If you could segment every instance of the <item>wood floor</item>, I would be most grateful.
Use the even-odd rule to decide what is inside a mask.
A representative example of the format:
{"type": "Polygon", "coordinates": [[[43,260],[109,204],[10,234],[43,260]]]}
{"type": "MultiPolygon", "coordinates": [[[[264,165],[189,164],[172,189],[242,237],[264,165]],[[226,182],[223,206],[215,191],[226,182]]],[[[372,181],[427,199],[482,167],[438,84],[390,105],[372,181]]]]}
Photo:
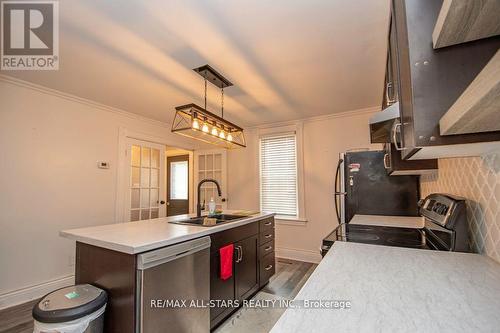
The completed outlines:
{"type": "MultiPolygon", "coordinates": [[[[274,295],[281,298],[293,299],[315,269],[317,265],[298,261],[277,258],[276,267],[276,273],[271,279],[268,285],[262,289],[262,292],[274,295]]],[[[30,302],[0,311],[0,333],[33,333],[33,321],[31,313],[33,306],[39,300],[35,300],[30,302]]]]}
{"type": "MultiPolygon", "coordinates": [[[[297,294],[317,266],[314,264],[285,259],[278,258],[276,264],[277,272],[271,279],[268,285],[266,286],[253,297],[254,300],[281,300],[285,299],[290,300],[294,299],[297,294]]],[[[286,309],[281,307],[257,308],[243,306],[236,312],[222,323],[213,333],[268,333],[279,319],[286,309]]]]}
{"type": "Polygon", "coordinates": [[[288,299],[293,299],[302,287],[317,266],[316,264],[285,259],[277,258],[276,261],[276,274],[271,279],[268,285],[261,290],[261,291],[288,299]]]}

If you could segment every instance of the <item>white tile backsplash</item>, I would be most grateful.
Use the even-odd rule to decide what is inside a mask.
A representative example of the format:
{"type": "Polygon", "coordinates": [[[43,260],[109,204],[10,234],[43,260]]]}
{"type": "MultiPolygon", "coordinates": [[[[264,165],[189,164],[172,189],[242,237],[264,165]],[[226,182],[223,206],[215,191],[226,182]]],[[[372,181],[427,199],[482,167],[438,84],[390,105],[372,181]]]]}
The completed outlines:
{"type": "Polygon", "coordinates": [[[474,251],[485,254],[500,263],[500,152],[481,157],[440,159],[438,174],[421,176],[421,189],[422,197],[434,192],[455,194],[467,198],[468,218],[471,244],[474,251]]]}

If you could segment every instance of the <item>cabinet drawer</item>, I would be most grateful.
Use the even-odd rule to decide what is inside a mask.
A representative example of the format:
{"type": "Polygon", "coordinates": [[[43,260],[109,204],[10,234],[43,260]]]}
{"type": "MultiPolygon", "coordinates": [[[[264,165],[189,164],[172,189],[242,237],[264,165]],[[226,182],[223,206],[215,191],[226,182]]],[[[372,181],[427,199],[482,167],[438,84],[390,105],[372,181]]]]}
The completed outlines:
{"type": "Polygon", "coordinates": [[[274,217],[270,217],[263,220],[259,221],[259,232],[264,232],[262,231],[273,229],[274,227],[274,217]]]}
{"type": "Polygon", "coordinates": [[[266,284],[269,280],[275,273],[275,257],[274,252],[263,257],[260,261],[259,274],[260,272],[259,286],[262,286],[266,284]]]}
{"type": "Polygon", "coordinates": [[[238,242],[236,241],[242,240],[251,236],[258,234],[259,230],[258,229],[259,227],[257,222],[249,223],[249,224],[238,227],[215,233],[211,235],[211,252],[215,252],[219,250],[219,248],[228,244],[238,242]]]}
{"type": "Polygon", "coordinates": [[[262,245],[273,240],[275,236],[274,229],[270,229],[260,233],[260,238],[259,236],[260,242],[259,244],[262,245]]]}
{"type": "Polygon", "coordinates": [[[268,242],[260,246],[259,251],[259,258],[262,258],[270,253],[274,253],[275,251],[274,240],[269,242],[268,242]]]}

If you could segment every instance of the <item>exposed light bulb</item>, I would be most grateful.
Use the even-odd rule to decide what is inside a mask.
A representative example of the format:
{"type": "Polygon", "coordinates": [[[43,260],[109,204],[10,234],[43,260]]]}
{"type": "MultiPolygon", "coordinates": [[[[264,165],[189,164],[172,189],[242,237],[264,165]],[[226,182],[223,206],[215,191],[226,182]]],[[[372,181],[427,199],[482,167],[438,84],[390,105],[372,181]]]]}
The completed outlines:
{"type": "Polygon", "coordinates": [[[230,134],[227,135],[227,140],[231,142],[233,139],[232,135],[230,134]]]}
{"type": "Polygon", "coordinates": [[[218,134],[217,128],[214,126],[212,129],[211,134],[215,136],[219,135],[218,134]]]}
{"type": "Polygon", "coordinates": [[[205,122],[202,127],[202,131],[206,133],[210,132],[209,131],[209,128],[207,124],[205,122]]]}
{"type": "Polygon", "coordinates": [[[192,128],[197,129],[199,129],[200,128],[199,121],[195,118],[192,123],[192,128]]]}
{"type": "Polygon", "coordinates": [[[225,135],[224,131],[221,130],[219,136],[219,138],[224,139],[225,139],[225,135]]]}

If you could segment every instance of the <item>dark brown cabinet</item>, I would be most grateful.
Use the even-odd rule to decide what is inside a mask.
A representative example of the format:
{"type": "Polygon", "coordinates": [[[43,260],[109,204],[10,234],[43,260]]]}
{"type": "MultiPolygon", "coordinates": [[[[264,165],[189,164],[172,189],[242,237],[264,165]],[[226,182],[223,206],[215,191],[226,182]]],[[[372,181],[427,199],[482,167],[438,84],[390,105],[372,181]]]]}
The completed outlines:
{"type": "Polygon", "coordinates": [[[237,304],[232,302],[236,300],[240,301],[251,297],[263,286],[267,283],[275,271],[274,266],[274,218],[271,217],[242,226],[216,233],[211,235],[211,251],[210,288],[211,300],[222,300],[218,306],[211,308],[210,313],[211,329],[217,326],[237,309],[237,304]],[[220,265],[219,248],[229,244],[234,244],[233,265],[233,276],[225,281],[220,278],[220,265]],[[266,266],[262,260],[263,256],[266,256],[266,266]],[[269,238],[263,238],[266,234],[269,238]],[[266,248],[262,248],[265,244],[266,248]]]}
{"type": "Polygon", "coordinates": [[[383,98],[382,109],[384,109],[397,102],[398,102],[398,89],[399,85],[398,72],[398,60],[396,52],[397,45],[395,24],[394,20],[391,20],[390,28],[389,33],[388,50],[386,66],[386,70],[384,86],[384,91],[383,98]]]}
{"type": "Polygon", "coordinates": [[[234,310],[235,307],[230,304],[232,300],[236,299],[235,294],[235,275],[226,280],[222,280],[220,277],[220,258],[218,252],[212,252],[210,258],[210,298],[213,300],[220,300],[221,302],[219,306],[212,307],[210,310],[211,327],[213,327],[234,310]]]}
{"type": "Polygon", "coordinates": [[[480,150],[480,145],[466,145],[464,144],[500,141],[500,132],[440,136],[439,120],[480,72],[500,47],[500,36],[435,50],[432,45],[432,33],[443,2],[438,0],[392,0],[392,11],[389,61],[386,82],[397,82],[397,96],[387,86],[383,104],[391,103],[394,96],[399,102],[401,122],[394,134],[399,136],[403,159],[413,158],[420,159],[450,156],[468,156],[473,149],[480,150]],[[454,148],[453,145],[461,145],[460,149],[454,148]]]}
{"type": "Polygon", "coordinates": [[[253,236],[235,243],[236,252],[237,256],[235,262],[235,281],[236,299],[242,300],[253,294],[259,288],[258,273],[258,235],[253,236]]]}
{"type": "Polygon", "coordinates": [[[262,287],[268,283],[271,276],[275,274],[275,249],[274,242],[275,234],[274,229],[275,223],[274,218],[269,218],[264,220],[260,221],[259,226],[259,263],[258,267],[259,273],[259,287],[262,287]]]}
{"type": "Polygon", "coordinates": [[[397,150],[394,144],[388,143],[385,145],[384,166],[388,174],[392,176],[407,175],[422,175],[431,173],[435,172],[438,168],[438,161],[435,159],[409,160],[403,160],[401,157],[401,152],[397,150]]]}

